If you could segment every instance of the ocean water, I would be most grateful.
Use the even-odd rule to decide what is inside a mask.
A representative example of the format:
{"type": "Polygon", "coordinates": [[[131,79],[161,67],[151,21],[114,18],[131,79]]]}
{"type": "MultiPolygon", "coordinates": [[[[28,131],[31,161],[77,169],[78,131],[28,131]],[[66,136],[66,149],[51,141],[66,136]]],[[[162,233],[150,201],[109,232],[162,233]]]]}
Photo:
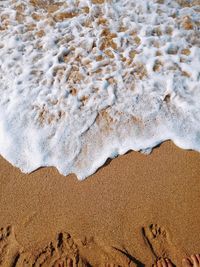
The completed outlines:
{"type": "Polygon", "coordinates": [[[42,166],[55,166],[61,174],[75,173],[80,180],[92,174],[110,158],[123,154],[130,150],[150,153],[153,147],[166,140],[171,140],[180,148],[200,151],[200,0],[150,0],[64,0],[7,0],[0,2],[0,154],[6,159],[25,173],[29,173],[42,166]]]}

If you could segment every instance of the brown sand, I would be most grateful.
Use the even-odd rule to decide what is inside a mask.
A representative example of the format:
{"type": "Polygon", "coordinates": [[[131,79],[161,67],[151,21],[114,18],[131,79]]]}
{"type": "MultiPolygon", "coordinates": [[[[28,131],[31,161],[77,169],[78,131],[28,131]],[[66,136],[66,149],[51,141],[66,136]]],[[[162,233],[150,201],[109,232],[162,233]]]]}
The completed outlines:
{"type": "Polygon", "coordinates": [[[195,152],[181,150],[170,142],[166,142],[154,150],[150,156],[132,152],[113,160],[91,177],[81,182],[73,175],[66,177],[62,176],[53,168],[43,168],[29,175],[22,174],[19,170],[13,167],[1,157],[0,161],[0,228],[0,266],[7,266],[103,266],[150,266],[158,257],[167,256],[179,267],[181,258],[187,254],[200,252],[200,154],[195,152]]]}

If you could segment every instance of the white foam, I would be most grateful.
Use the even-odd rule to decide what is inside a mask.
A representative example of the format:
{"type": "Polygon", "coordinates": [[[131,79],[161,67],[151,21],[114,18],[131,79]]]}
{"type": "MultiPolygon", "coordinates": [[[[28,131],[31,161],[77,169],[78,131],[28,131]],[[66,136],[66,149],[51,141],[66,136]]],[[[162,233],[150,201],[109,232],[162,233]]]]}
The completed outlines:
{"type": "Polygon", "coordinates": [[[28,173],[42,166],[54,166],[63,174],[75,173],[80,180],[94,173],[109,157],[113,158],[130,150],[140,151],[144,153],[150,153],[153,147],[164,141],[169,139],[182,148],[200,151],[200,23],[200,3],[196,1],[155,1],[142,0],[138,1],[122,0],[106,1],[102,4],[94,4],[92,0],[64,1],[23,0],[19,1],[8,0],[0,2],[0,154],[24,172],[28,173]]]}

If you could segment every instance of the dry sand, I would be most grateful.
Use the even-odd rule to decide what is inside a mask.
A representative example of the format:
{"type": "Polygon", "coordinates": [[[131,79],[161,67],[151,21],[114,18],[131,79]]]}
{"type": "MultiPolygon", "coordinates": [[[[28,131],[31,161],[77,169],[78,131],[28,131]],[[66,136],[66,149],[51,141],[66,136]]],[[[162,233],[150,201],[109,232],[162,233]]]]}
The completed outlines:
{"type": "Polygon", "coordinates": [[[200,154],[195,152],[181,150],[170,142],[166,142],[154,150],[152,154],[148,156],[136,152],[132,152],[113,160],[91,177],[81,182],[73,175],[66,177],[62,176],[53,168],[44,168],[27,175],[23,174],[17,169],[12,166],[1,157],[0,161],[0,227],[2,227],[0,234],[0,266],[7,266],[103,266],[150,266],[158,257],[167,256],[179,267],[181,258],[187,254],[200,252],[200,154]]]}

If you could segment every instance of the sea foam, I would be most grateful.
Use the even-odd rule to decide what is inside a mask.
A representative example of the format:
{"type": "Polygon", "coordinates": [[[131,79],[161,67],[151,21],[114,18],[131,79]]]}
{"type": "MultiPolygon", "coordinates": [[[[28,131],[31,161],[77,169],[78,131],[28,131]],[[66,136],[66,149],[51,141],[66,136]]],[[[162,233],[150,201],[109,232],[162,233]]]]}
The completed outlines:
{"type": "Polygon", "coordinates": [[[200,0],[151,0],[79,0],[57,0],[9,0],[0,2],[0,154],[24,172],[29,173],[42,166],[55,166],[61,174],[75,173],[79,179],[83,179],[96,171],[109,158],[113,158],[130,150],[141,151],[149,154],[153,147],[166,140],[172,140],[178,147],[200,151],[200,0]]]}

